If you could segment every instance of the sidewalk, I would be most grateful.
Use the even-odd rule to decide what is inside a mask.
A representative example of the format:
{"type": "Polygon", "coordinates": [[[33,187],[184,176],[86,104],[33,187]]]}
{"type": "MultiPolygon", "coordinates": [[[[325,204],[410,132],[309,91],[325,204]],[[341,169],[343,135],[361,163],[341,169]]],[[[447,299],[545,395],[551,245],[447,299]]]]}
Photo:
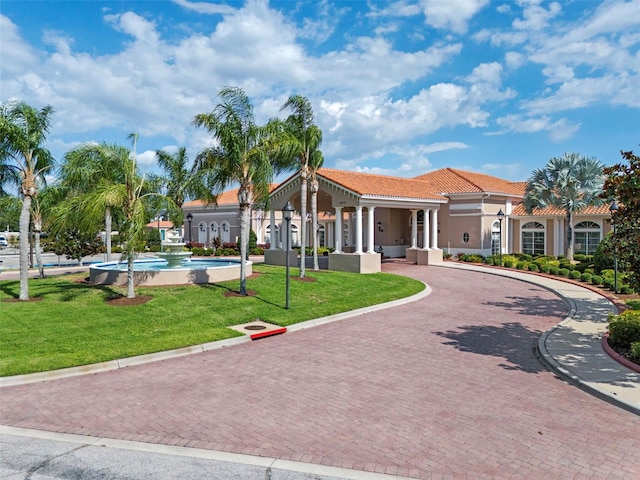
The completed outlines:
{"type": "Polygon", "coordinates": [[[602,337],[606,333],[608,313],[617,313],[615,306],[607,299],[595,292],[575,284],[513,270],[491,268],[461,263],[445,262],[442,267],[470,270],[507,277],[542,286],[562,296],[570,305],[570,313],[564,321],[542,335],[538,342],[538,350],[541,358],[549,368],[563,378],[588,392],[639,415],[640,415],[640,374],[622,365],[610,357],[604,350],[602,344],[602,337]]]}

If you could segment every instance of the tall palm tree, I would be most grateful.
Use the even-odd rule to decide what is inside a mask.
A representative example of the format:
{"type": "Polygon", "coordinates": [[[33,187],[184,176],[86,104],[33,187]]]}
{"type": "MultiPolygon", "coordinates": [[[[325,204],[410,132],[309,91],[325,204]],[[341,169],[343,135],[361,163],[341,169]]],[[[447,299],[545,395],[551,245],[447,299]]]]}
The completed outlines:
{"type": "Polygon", "coordinates": [[[180,147],[175,153],[171,153],[164,150],[156,150],[156,157],[158,165],[163,171],[164,175],[155,178],[160,184],[164,191],[165,196],[171,199],[177,208],[170,212],[170,217],[175,226],[183,224],[183,217],[182,206],[186,200],[201,197],[206,193],[198,175],[195,175],[192,167],[185,147],[180,147]]]}
{"type": "Polygon", "coordinates": [[[28,275],[29,261],[28,257],[29,243],[29,229],[32,200],[38,195],[38,178],[44,178],[45,173],[54,165],[54,160],[50,152],[43,146],[50,128],[50,120],[53,110],[51,106],[47,106],[39,110],[23,102],[4,104],[0,105],[0,163],[3,167],[3,183],[6,170],[12,170],[14,179],[16,175],[20,177],[20,191],[23,203],[20,215],[19,227],[20,235],[20,287],[19,300],[29,300],[28,283],[28,275]]]}
{"type": "Polygon", "coordinates": [[[312,153],[309,165],[310,181],[311,203],[312,228],[313,236],[313,267],[314,271],[319,271],[318,254],[318,222],[317,199],[319,188],[317,177],[317,170],[323,166],[324,159],[321,151],[316,150],[312,153]]]}
{"type": "Polygon", "coordinates": [[[33,199],[31,213],[33,229],[34,245],[34,249],[36,253],[36,259],[38,266],[40,279],[45,277],[44,267],[41,253],[41,235],[43,231],[43,226],[47,216],[53,211],[54,207],[65,199],[66,195],[66,190],[54,185],[55,186],[45,186],[39,191],[38,196],[33,199]]]}
{"type": "Polygon", "coordinates": [[[603,164],[594,158],[582,156],[576,153],[566,153],[561,157],[554,157],[550,159],[544,168],[535,170],[529,178],[525,191],[524,206],[527,213],[532,213],[535,208],[543,208],[547,206],[553,206],[563,209],[566,215],[565,230],[566,235],[565,256],[569,260],[573,261],[573,214],[588,206],[602,204],[602,199],[598,197],[602,192],[604,181],[603,164]]]}
{"type": "Polygon", "coordinates": [[[311,104],[307,98],[299,95],[291,95],[280,110],[293,110],[285,122],[287,130],[296,140],[293,156],[297,161],[301,179],[301,213],[302,226],[300,234],[301,244],[301,255],[300,274],[301,278],[305,276],[306,246],[306,227],[308,182],[311,176],[311,166],[313,157],[320,147],[322,140],[322,131],[314,123],[314,116],[311,104]]]}
{"type": "MultiPolygon", "coordinates": [[[[109,184],[122,184],[124,180],[123,164],[119,154],[115,154],[117,147],[113,145],[99,144],[91,142],[80,145],[66,153],[59,169],[59,174],[61,181],[61,185],[69,191],[69,196],[82,195],[93,191],[100,185],[109,184]]],[[[103,217],[105,233],[106,261],[112,261],[112,241],[113,205],[107,203],[104,207],[103,217]]],[[[119,153],[125,155],[124,150],[119,153]]]]}
{"type": "Polygon", "coordinates": [[[149,190],[145,177],[140,174],[137,164],[135,152],[138,134],[133,134],[128,137],[133,143],[133,150],[119,145],[90,143],[85,145],[87,154],[101,159],[119,171],[115,176],[121,178],[122,182],[113,182],[111,178],[99,181],[92,190],[72,197],[58,207],[56,222],[58,230],[66,228],[76,221],[81,229],[89,231],[101,222],[107,207],[122,213],[123,223],[120,229],[120,235],[124,242],[123,256],[127,261],[127,298],[134,298],[134,259],[143,246],[144,242],[148,217],[147,200],[161,195],[149,190]]]}
{"type": "Polygon", "coordinates": [[[211,195],[208,201],[215,201],[215,197],[232,185],[239,185],[238,196],[239,207],[241,268],[240,277],[240,293],[246,296],[246,257],[250,226],[250,213],[253,203],[264,201],[268,198],[269,188],[274,175],[279,169],[277,162],[279,144],[283,138],[281,121],[270,121],[264,126],[256,126],[253,107],[244,91],[237,87],[226,87],[219,92],[220,101],[211,112],[196,115],[192,122],[194,126],[204,128],[212,135],[215,145],[202,150],[197,156],[194,167],[194,171],[207,187],[211,195]]]}

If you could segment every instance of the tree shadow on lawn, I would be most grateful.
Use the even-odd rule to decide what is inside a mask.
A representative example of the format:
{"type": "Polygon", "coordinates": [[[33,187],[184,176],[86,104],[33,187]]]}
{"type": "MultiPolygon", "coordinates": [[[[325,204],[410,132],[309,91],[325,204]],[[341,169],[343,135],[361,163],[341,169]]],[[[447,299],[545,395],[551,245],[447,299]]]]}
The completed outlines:
{"type": "MultiPolygon", "coordinates": [[[[107,301],[123,296],[109,286],[93,284],[88,282],[84,279],[67,279],[69,280],[53,282],[45,286],[41,285],[36,287],[30,286],[29,291],[31,301],[36,298],[43,299],[49,296],[55,295],[59,296],[58,300],[62,302],[69,302],[74,300],[91,289],[97,289],[102,291],[104,295],[104,300],[107,301]]],[[[11,298],[8,300],[16,300],[19,298],[20,284],[20,280],[13,280],[0,282],[0,290],[11,298]]],[[[41,279],[34,279],[37,281],[41,279]]]]}
{"type": "MultiPolygon", "coordinates": [[[[469,325],[461,326],[454,330],[434,333],[451,340],[443,344],[452,346],[463,352],[492,356],[505,359],[506,363],[499,364],[503,369],[523,371],[529,373],[539,373],[547,371],[537,358],[534,353],[537,342],[543,331],[528,327],[521,322],[511,321],[506,321],[502,323],[490,325],[469,325]]],[[[551,317],[557,319],[557,324],[568,314],[569,310],[567,303],[560,298],[553,300],[544,299],[537,297],[520,297],[512,296],[504,298],[512,301],[492,302],[487,302],[483,304],[493,306],[505,310],[499,314],[503,317],[512,318],[514,314],[530,316],[551,317]]]]}

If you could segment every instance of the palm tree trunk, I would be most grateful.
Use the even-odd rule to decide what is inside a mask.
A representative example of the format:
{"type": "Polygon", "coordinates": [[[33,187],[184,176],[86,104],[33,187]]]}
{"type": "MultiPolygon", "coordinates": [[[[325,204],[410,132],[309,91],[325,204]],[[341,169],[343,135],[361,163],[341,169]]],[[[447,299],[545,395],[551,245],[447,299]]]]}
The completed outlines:
{"type": "Polygon", "coordinates": [[[106,206],[105,213],[105,233],[106,255],[106,261],[109,262],[111,261],[112,247],[111,243],[112,239],[111,240],[112,232],[112,221],[111,208],[106,206]]]}
{"type": "Polygon", "coordinates": [[[127,274],[127,298],[135,298],[134,283],[134,256],[133,252],[128,252],[127,259],[128,263],[127,274]]]}
{"type": "Polygon", "coordinates": [[[302,168],[300,173],[301,179],[301,219],[300,240],[301,244],[300,259],[300,278],[305,278],[306,248],[306,229],[307,225],[306,221],[307,209],[307,200],[308,178],[308,172],[306,168],[302,168]]]}
{"type": "Polygon", "coordinates": [[[314,178],[311,182],[311,205],[312,227],[312,234],[313,256],[313,271],[319,271],[318,252],[318,221],[317,202],[318,182],[314,178]]]}
{"type": "Polygon", "coordinates": [[[566,211],[566,242],[567,242],[565,250],[566,254],[566,258],[570,261],[574,261],[573,254],[573,218],[572,211],[569,207],[566,211]]]}
{"type": "Polygon", "coordinates": [[[250,216],[250,205],[245,204],[241,204],[240,209],[240,254],[241,258],[240,277],[240,295],[247,295],[247,291],[246,284],[247,280],[246,271],[246,257],[248,246],[248,235],[250,216]]]}
{"type": "Polygon", "coordinates": [[[32,199],[28,194],[23,197],[23,203],[20,215],[19,224],[20,237],[19,238],[19,254],[20,276],[20,283],[19,300],[29,300],[28,282],[29,260],[29,232],[30,214],[32,199]]]}
{"type": "Polygon", "coordinates": [[[45,278],[44,267],[42,258],[41,245],[41,234],[42,226],[41,213],[34,213],[34,230],[35,245],[36,259],[38,265],[39,273],[40,278],[45,278]]]}

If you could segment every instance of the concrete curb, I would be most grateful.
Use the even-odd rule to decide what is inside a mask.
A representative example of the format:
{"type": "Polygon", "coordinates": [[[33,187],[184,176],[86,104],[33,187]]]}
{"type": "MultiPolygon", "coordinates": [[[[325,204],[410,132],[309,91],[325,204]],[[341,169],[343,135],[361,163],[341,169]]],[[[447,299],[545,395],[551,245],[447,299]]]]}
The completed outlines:
{"type": "MultiPolygon", "coordinates": [[[[93,374],[180,357],[251,342],[251,336],[246,335],[228,339],[166,351],[148,354],[81,366],[43,372],[5,377],[0,377],[0,387],[21,385],[82,375],[93,374]]],[[[293,332],[317,326],[342,320],[380,310],[390,308],[419,300],[431,294],[431,288],[423,282],[425,289],[409,297],[311,320],[292,325],[287,327],[287,332],[293,332]]]]}

